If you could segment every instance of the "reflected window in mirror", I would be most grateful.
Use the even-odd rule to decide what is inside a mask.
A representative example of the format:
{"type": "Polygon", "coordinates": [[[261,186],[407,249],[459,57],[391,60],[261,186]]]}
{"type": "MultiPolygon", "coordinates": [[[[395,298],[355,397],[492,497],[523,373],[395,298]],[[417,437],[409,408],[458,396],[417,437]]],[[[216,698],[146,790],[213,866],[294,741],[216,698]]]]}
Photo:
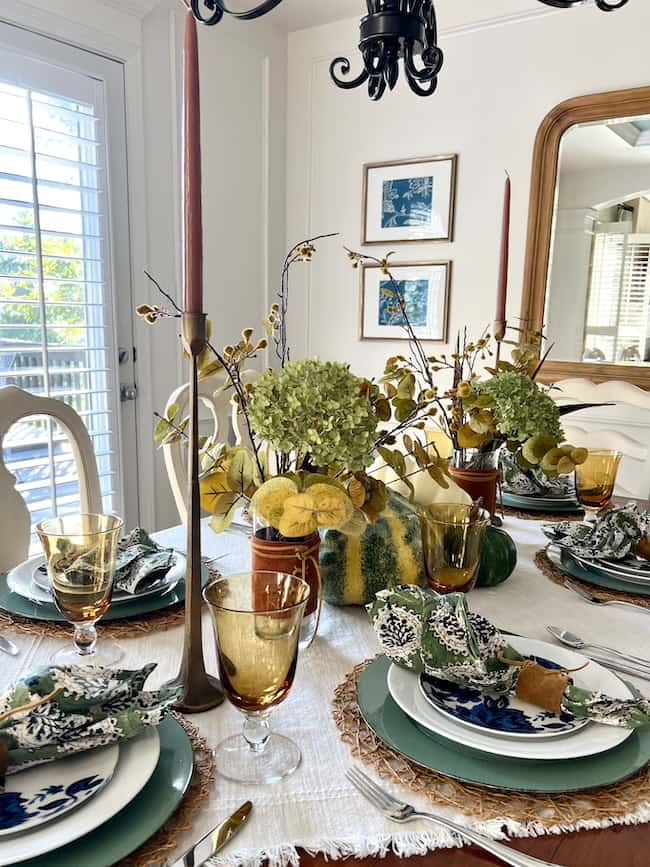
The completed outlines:
{"type": "Polygon", "coordinates": [[[650,364],[650,115],[573,125],[561,137],[545,313],[546,332],[554,346],[553,357],[561,361],[618,364],[650,364]]]}

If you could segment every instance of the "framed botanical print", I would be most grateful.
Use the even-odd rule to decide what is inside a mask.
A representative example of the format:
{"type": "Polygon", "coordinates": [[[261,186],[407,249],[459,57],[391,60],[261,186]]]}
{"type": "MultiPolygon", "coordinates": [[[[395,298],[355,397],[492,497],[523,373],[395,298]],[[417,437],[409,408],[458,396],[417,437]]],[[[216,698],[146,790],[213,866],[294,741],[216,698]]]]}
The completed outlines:
{"type": "MultiPolygon", "coordinates": [[[[408,317],[417,337],[423,340],[447,342],[451,261],[429,262],[391,263],[390,269],[402,298],[405,302],[408,317]]],[[[361,274],[361,338],[368,340],[408,340],[404,317],[400,309],[396,307],[394,298],[395,286],[378,265],[363,264],[361,274]]]]}
{"type": "Polygon", "coordinates": [[[453,232],[457,155],[444,156],[368,164],[364,165],[362,244],[404,243],[422,241],[453,241],[453,232]]]}

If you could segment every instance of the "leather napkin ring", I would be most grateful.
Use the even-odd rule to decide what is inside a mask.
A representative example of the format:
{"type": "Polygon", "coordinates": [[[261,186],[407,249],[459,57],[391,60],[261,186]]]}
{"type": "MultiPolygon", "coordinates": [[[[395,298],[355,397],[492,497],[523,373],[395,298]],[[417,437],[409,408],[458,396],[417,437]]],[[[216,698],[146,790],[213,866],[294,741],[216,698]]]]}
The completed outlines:
{"type": "Polygon", "coordinates": [[[570,675],[585,668],[589,663],[573,670],[563,669],[549,669],[529,660],[519,661],[511,660],[499,654],[498,658],[503,663],[512,667],[518,667],[520,671],[516,686],[516,694],[519,699],[557,714],[562,713],[562,701],[567,688],[572,682],[570,675]]]}

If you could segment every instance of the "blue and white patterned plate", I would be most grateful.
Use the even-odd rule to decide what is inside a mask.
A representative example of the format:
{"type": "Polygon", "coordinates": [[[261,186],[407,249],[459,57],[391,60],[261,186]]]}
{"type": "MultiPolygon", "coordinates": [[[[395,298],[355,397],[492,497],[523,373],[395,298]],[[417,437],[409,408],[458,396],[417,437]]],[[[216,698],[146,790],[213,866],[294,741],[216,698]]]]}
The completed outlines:
{"type": "Polygon", "coordinates": [[[28,769],[6,777],[4,792],[0,793],[0,837],[27,832],[67,813],[85,803],[109,782],[117,765],[120,746],[114,744],[28,769]]]}
{"type": "MultiPolygon", "coordinates": [[[[575,718],[568,715],[558,715],[522,701],[513,695],[488,696],[472,688],[464,687],[423,674],[419,680],[420,689],[424,697],[437,711],[450,717],[459,723],[474,729],[487,730],[501,736],[522,739],[559,737],[569,735],[588,725],[588,720],[575,718]]],[[[540,657],[529,657],[547,668],[560,668],[557,664],[540,657]]]]}

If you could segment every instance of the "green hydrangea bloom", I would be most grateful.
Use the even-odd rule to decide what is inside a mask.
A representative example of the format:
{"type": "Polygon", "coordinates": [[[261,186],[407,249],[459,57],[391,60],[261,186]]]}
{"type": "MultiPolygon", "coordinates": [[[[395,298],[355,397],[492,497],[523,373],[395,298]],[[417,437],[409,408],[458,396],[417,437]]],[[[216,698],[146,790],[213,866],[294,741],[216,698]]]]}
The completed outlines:
{"type": "Polygon", "coordinates": [[[259,439],[268,441],[277,451],[309,453],[314,464],[321,467],[338,464],[352,470],[361,470],[373,462],[373,450],[377,437],[377,420],[370,402],[361,390],[362,380],[352,374],[346,364],[307,359],[288,363],[281,371],[268,370],[256,381],[249,404],[251,421],[259,439]]]}
{"type": "Polygon", "coordinates": [[[564,437],[557,405],[538,385],[525,374],[516,372],[502,372],[488,380],[475,384],[475,392],[488,395],[495,401],[493,410],[499,432],[512,440],[523,442],[536,435],[548,436],[560,443],[564,437]]]}

